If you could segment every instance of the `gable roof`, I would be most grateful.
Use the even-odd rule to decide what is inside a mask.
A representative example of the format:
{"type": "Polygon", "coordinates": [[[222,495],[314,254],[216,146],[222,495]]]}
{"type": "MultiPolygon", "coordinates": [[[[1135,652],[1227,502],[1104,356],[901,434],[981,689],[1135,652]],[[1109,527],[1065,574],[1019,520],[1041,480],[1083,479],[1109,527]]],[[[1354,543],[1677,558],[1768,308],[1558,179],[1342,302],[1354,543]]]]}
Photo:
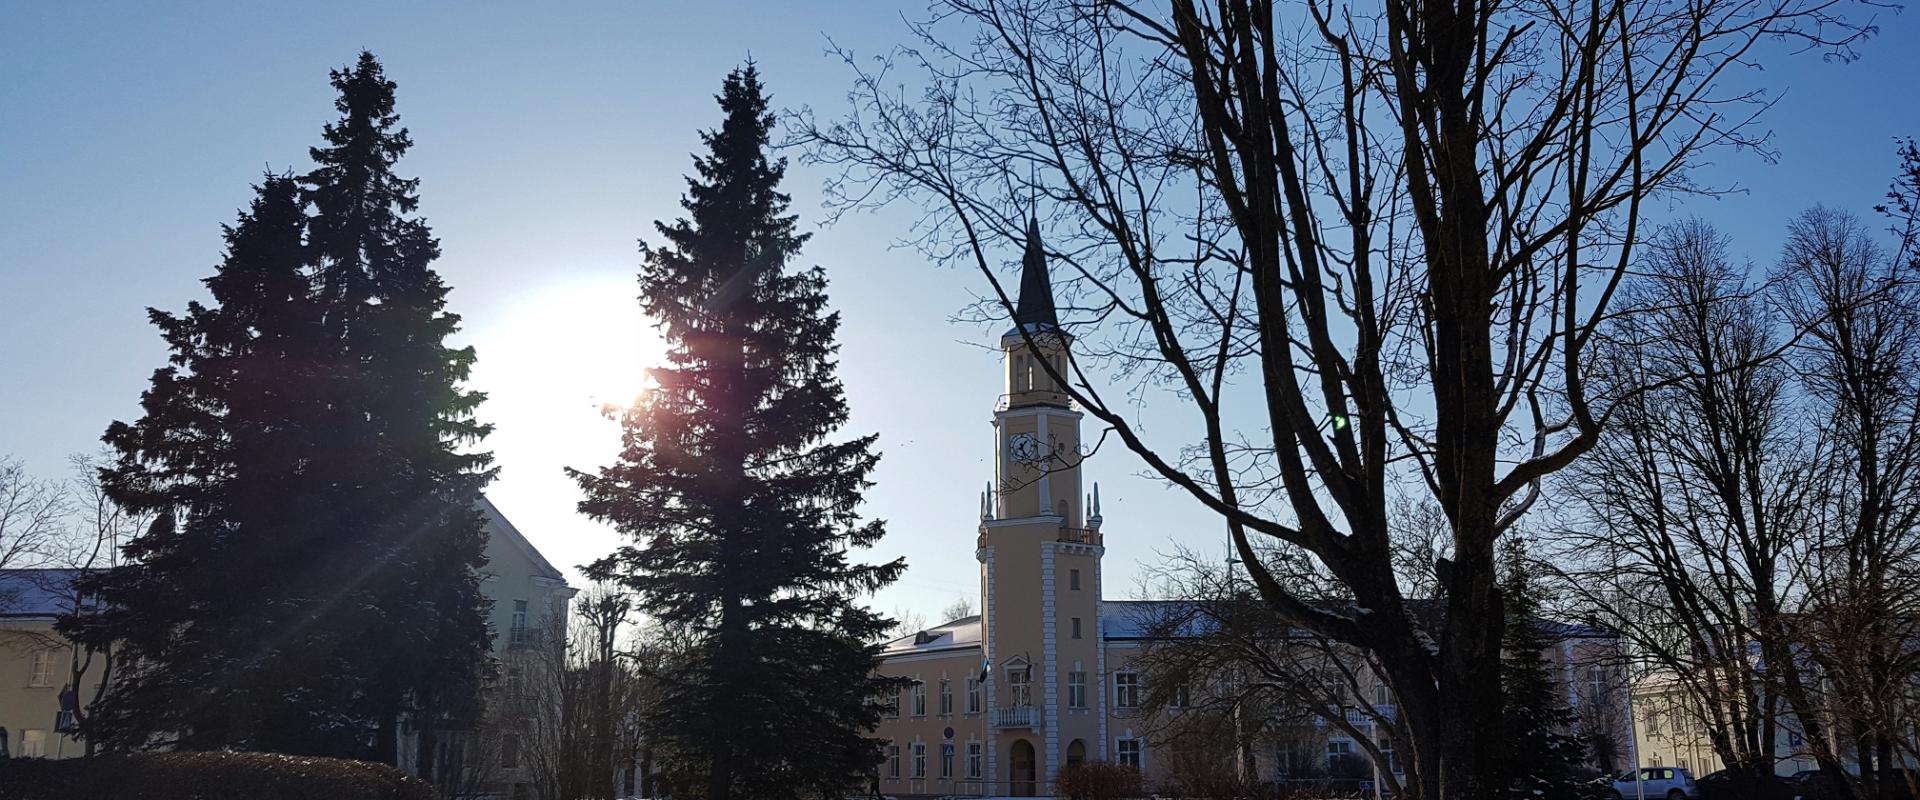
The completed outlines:
{"type": "Polygon", "coordinates": [[[499,510],[487,497],[481,495],[476,504],[485,515],[493,532],[526,557],[534,566],[541,576],[565,582],[565,575],[550,563],[512,523],[499,510]]]}

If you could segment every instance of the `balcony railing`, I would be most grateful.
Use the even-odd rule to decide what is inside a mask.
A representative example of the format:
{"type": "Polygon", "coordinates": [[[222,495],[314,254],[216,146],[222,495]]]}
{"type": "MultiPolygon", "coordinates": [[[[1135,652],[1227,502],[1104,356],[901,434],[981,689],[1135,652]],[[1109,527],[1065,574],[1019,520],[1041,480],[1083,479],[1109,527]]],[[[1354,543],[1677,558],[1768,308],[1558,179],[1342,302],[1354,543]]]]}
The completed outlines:
{"type": "Polygon", "coordinates": [[[1029,705],[1014,705],[994,708],[991,721],[996,729],[1013,729],[1017,728],[1036,729],[1041,727],[1041,717],[1036,706],[1029,705]]]}
{"type": "Polygon", "coordinates": [[[1015,406],[1045,405],[1063,408],[1073,408],[1073,402],[1071,396],[1065,392],[1035,389],[1037,390],[1026,390],[1000,395],[996,404],[996,411],[1004,411],[1015,406]]]}
{"type": "Polygon", "coordinates": [[[1098,529],[1090,528],[1079,528],[1063,526],[1059,529],[1058,541],[1064,542],[1093,545],[1098,546],[1102,544],[1102,537],[1098,529]]]}

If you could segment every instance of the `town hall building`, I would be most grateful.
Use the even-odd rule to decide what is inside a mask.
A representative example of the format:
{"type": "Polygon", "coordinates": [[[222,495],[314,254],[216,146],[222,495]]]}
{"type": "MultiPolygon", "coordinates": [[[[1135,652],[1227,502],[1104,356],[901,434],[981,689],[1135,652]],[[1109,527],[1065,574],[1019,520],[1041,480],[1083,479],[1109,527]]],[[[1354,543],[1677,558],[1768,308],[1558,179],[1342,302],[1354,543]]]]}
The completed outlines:
{"type": "Polygon", "coordinates": [[[1113,696],[1107,685],[1126,686],[1127,672],[1108,673],[1123,666],[1125,645],[1105,638],[1100,562],[1104,551],[1097,486],[1089,494],[1079,467],[1082,416],[1042,363],[1064,378],[1072,338],[1058,323],[1047,268],[1034,225],[1030,224],[1013,330],[1001,337],[1005,389],[995,413],[996,442],[995,475],[983,499],[975,555],[980,565],[980,613],[888,643],[883,651],[881,673],[914,680],[876,732],[887,744],[880,785],[886,795],[944,794],[1033,795],[1041,792],[1065,764],[1094,760],[1143,764],[1143,741],[1129,729],[1125,710],[1140,700],[1138,689],[1113,696]]]}
{"type": "MultiPolygon", "coordinates": [[[[1073,337],[1060,326],[1037,226],[1030,222],[1013,328],[1000,338],[1004,391],[995,411],[995,473],[982,502],[974,555],[979,564],[981,612],[891,641],[882,647],[880,674],[907,680],[907,688],[891,699],[874,735],[883,743],[878,789],[886,796],[1050,796],[1060,769],[1082,762],[1113,762],[1138,768],[1150,788],[1168,775],[1170,766],[1149,734],[1144,677],[1134,667],[1164,602],[1103,600],[1104,537],[1098,486],[1082,486],[1082,414],[1052,375],[1066,376],[1073,337]]],[[[1585,667],[1575,668],[1589,645],[1569,639],[1554,647],[1553,659],[1564,667],[1570,702],[1580,703],[1585,667]]],[[[1336,734],[1317,743],[1334,759],[1360,749],[1336,734]]]]}

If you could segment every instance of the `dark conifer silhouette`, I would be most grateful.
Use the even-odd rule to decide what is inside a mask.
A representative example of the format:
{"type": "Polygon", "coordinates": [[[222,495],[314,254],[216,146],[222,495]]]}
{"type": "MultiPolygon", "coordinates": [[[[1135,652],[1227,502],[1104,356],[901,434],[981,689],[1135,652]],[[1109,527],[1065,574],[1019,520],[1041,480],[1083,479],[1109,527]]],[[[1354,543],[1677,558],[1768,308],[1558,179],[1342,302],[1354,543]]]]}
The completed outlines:
{"type": "Polygon", "coordinates": [[[836,443],[826,441],[848,418],[842,387],[834,374],[838,315],[827,311],[823,271],[789,269],[803,242],[778,186],[786,165],[765,155],[772,121],[756,70],[750,65],[729,75],[718,101],[727,118],[718,130],[702,135],[709,152],[697,158],[682,205],[692,218],[656,225],[667,246],[642,249],[641,302],[669,342],[668,366],[650,371],[657,384],[623,415],[624,449],[617,463],[594,474],[573,472],[586,494],[581,511],[614,525],[633,541],[591,568],[634,589],[643,611],[688,634],[695,651],[663,677],[664,694],[647,721],[677,795],[717,799],[835,796],[864,785],[879,751],[867,733],[879,718],[878,694],[887,684],[872,673],[878,640],[889,623],[855,599],[897,579],[902,561],[873,565],[851,562],[850,550],[871,546],[883,535],[883,522],[862,520],[857,509],[877,459],[873,435],[836,443]]]}
{"type": "Polygon", "coordinates": [[[1524,541],[1516,536],[1503,541],[1506,577],[1501,590],[1506,617],[1502,659],[1503,719],[1508,751],[1502,760],[1510,769],[1508,797],[1544,800],[1577,800],[1588,795],[1579,772],[1586,753],[1581,739],[1572,733],[1576,715],[1554,677],[1554,666],[1542,653],[1557,642],[1542,626],[1550,624],[1540,618],[1542,600],[1540,587],[1530,576],[1524,541]]]}
{"type": "MultiPolygon", "coordinates": [[[[459,319],[444,311],[446,288],[430,267],[438,245],[415,212],[417,181],[395,177],[392,166],[411,144],[394,113],[393,86],[370,53],[333,75],[341,119],[325,128],[326,147],[312,150],[317,169],[304,177],[269,176],[249,211],[227,232],[228,256],[208,283],[215,305],[190,304],[186,315],[150,312],[172,351],[169,366],[155,372],[139,421],[112,425],[104,438],[120,456],[102,475],[113,498],[137,510],[165,512],[151,530],[127,545],[125,565],[86,582],[105,610],[62,622],[81,641],[120,641],[123,667],[85,734],[110,747],[138,747],[157,741],[195,749],[228,748],[397,760],[398,721],[469,712],[490,643],[476,569],[484,563],[484,532],[473,500],[491,474],[488,455],[457,452],[488,432],[471,418],[480,396],[461,389],[474,353],[445,346],[459,319]]],[[[423,726],[422,751],[431,749],[433,726],[423,726]]]]}
{"type": "MultiPolygon", "coordinates": [[[[469,709],[490,642],[476,570],[484,563],[485,535],[473,499],[494,473],[489,454],[459,452],[456,445],[478,441],[491,429],[472,418],[483,395],[461,389],[476,355],[470,348],[450,348],[444,340],[458,329],[459,317],[445,311],[446,286],[429,264],[439,255],[438,242],[416,212],[418,179],[400,178],[392,169],[413,143],[394,112],[394,86],[371,53],[362,53],[356,66],[332,73],[340,120],[325,127],[325,146],[310,151],[317,167],[303,179],[303,194],[313,205],[309,238],[329,333],[337,337],[344,359],[331,387],[356,414],[334,437],[337,486],[352,487],[336,531],[346,541],[334,580],[364,593],[352,604],[365,614],[352,622],[353,661],[369,668],[362,712],[378,725],[377,759],[394,762],[398,718],[408,712],[430,717],[469,709]]],[[[424,726],[421,751],[431,753],[433,726],[424,726]]]]}

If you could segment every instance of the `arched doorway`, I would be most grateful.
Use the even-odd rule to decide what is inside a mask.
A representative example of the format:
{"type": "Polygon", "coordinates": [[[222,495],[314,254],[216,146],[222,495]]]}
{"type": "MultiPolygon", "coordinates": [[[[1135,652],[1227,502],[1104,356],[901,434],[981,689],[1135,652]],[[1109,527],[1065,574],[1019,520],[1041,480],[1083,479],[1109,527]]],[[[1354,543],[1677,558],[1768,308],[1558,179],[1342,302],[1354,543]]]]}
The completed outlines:
{"type": "Polygon", "coordinates": [[[1013,796],[1034,796],[1036,792],[1036,775],[1035,752],[1033,745],[1022,738],[1014,742],[1010,748],[1009,773],[1010,791],[1013,796]]]}
{"type": "Polygon", "coordinates": [[[1084,763],[1086,756],[1086,747],[1083,741],[1079,739],[1075,739],[1069,744],[1066,754],[1066,767],[1072,767],[1084,763]]]}

